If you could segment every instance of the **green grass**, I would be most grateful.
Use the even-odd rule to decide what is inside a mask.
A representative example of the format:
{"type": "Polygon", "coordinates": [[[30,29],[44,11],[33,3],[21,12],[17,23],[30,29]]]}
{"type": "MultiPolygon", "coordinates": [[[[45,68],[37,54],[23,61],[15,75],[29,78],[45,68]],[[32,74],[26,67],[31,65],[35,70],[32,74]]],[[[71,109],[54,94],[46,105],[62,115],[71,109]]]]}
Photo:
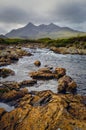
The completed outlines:
{"type": "Polygon", "coordinates": [[[0,39],[0,43],[3,44],[8,44],[6,45],[13,44],[15,45],[16,44],[33,44],[37,43],[35,44],[39,43],[38,44],[42,43],[44,45],[49,47],[53,46],[58,47],[67,47],[74,46],[74,47],[86,49],[86,36],[77,36],[77,37],[63,38],[54,39],[46,38],[36,39],[38,40],[30,39],[0,39]]]}
{"type": "Polygon", "coordinates": [[[66,47],[73,46],[78,48],[82,48],[86,49],[86,36],[79,36],[77,37],[65,38],[54,40],[55,39],[50,39],[46,38],[48,39],[45,38],[41,40],[40,38],[40,42],[41,41],[48,46],[62,47],[66,47]]]}

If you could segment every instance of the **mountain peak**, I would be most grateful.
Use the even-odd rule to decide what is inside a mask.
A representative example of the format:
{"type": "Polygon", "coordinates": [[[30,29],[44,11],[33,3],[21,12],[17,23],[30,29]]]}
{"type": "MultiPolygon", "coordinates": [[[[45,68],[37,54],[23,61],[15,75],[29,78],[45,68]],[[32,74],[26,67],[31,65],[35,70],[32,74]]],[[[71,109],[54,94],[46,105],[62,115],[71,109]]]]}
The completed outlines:
{"type": "Polygon", "coordinates": [[[36,26],[32,23],[30,22],[25,26],[27,27],[36,26]]]}
{"type": "Polygon", "coordinates": [[[51,26],[52,25],[53,25],[57,26],[53,23],[48,24],[51,26]]]}
{"type": "Polygon", "coordinates": [[[61,27],[53,23],[51,23],[47,26],[56,27],[56,28],[59,27],[59,28],[61,27]]]}

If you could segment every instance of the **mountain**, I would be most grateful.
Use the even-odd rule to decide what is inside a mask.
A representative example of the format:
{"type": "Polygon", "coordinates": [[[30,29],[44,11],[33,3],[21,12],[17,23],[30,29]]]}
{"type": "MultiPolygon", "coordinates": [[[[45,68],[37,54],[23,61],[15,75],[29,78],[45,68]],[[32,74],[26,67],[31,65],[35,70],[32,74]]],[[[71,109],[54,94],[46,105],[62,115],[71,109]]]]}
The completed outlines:
{"type": "Polygon", "coordinates": [[[0,38],[7,39],[7,37],[2,34],[1,33],[0,38]]]}
{"type": "Polygon", "coordinates": [[[51,23],[48,25],[42,24],[38,26],[37,26],[32,23],[28,23],[27,25],[21,28],[13,30],[5,35],[6,37],[13,38],[28,38],[32,39],[48,37],[53,38],[70,36],[74,35],[74,36],[82,32],[77,31],[67,27],[61,27],[56,25],[52,23],[51,23]]]}

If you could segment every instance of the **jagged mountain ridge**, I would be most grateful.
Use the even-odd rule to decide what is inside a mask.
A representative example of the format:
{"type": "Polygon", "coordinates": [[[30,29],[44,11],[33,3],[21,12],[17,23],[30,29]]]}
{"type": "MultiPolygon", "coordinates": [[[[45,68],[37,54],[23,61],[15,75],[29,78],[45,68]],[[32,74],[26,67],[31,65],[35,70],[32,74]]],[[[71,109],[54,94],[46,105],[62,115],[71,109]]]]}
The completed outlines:
{"type": "Polygon", "coordinates": [[[68,27],[61,27],[56,25],[52,23],[48,24],[49,25],[42,24],[38,26],[35,25],[31,23],[28,23],[27,25],[21,28],[13,30],[5,35],[6,37],[13,38],[39,38],[48,37],[52,38],[55,37],[53,38],[58,37],[64,35],[66,33],[71,33],[69,34],[73,33],[71,34],[76,33],[77,33],[79,32],[68,27]]]}

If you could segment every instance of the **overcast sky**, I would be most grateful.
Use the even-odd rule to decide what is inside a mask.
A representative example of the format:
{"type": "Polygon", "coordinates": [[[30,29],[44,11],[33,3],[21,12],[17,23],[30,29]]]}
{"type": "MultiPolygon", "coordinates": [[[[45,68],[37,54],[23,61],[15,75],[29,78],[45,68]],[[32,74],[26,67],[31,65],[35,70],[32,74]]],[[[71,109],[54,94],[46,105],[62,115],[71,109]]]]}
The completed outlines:
{"type": "Polygon", "coordinates": [[[51,22],[56,24],[60,26],[68,26],[72,28],[84,31],[86,31],[86,0],[0,0],[0,34],[2,33],[6,33],[12,29],[18,28],[23,26],[30,22],[31,22],[37,25],[40,24],[47,24],[51,23],[51,22]]]}

